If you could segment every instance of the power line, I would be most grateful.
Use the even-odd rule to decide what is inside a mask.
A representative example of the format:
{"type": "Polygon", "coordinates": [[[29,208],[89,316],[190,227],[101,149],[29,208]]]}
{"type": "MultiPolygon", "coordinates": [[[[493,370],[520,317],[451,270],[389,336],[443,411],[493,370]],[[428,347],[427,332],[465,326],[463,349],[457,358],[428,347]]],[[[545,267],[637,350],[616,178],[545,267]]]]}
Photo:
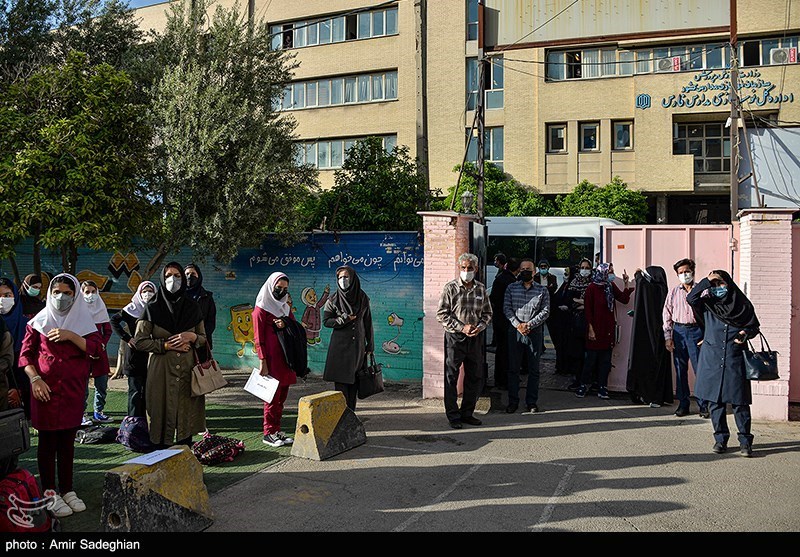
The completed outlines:
{"type": "MultiPolygon", "coordinates": [[[[683,58],[688,55],[684,53],[664,57],[654,58],[649,58],[642,60],[619,61],[607,62],[551,62],[539,60],[526,60],[503,57],[504,60],[531,64],[535,64],[549,66],[574,66],[578,65],[593,66],[632,64],[640,62],[656,62],[662,60],[671,60],[676,57],[683,58]]],[[[712,52],[726,48],[730,45],[726,43],[714,47],[709,49],[703,49],[699,52],[694,54],[689,54],[688,60],[691,61],[702,58],[702,54],[712,52]]],[[[604,50],[599,47],[596,49],[586,49],[589,50],[604,50]]],[[[713,68],[716,69],[728,69],[726,68],[713,68]]],[[[492,57],[494,53],[492,53],[488,56],[492,57]]],[[[568,52],[565,50],[559,52],[568,52]]]]}

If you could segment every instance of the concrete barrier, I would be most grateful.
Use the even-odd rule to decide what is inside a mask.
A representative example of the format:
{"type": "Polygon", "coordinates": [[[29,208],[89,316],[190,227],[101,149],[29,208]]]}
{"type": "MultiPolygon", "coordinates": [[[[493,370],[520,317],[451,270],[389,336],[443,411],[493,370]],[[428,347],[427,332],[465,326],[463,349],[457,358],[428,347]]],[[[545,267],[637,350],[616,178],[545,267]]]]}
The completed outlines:
{"type": "Polygon", "coordinates": [[[170,447],[180,449],[181,453],[151,465],[130,464],[122,465],[105,473],[101,519],[101,529],[106,532],[193,532],[205,530],[214,522],[206,487],[203,482],[203,468],[187,445],[170,447]]]}
{"type": "Polygon", "coordinates": [[[352,411],[346,405],[344,395],[337,391],[326,391],[321,393],[300,398],[298,405],[298,414],[296,431],[291,453],[294,456],[321,461],[365,443],[366,437],[364,426],[352,411]]]}

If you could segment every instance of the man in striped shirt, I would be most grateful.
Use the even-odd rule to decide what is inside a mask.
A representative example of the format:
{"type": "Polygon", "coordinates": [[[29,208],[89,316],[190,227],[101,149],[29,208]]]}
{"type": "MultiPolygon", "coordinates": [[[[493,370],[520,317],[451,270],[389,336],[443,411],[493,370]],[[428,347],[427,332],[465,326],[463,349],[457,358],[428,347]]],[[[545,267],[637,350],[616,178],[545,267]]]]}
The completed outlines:
{"type": "MultiPolygon", "coordinates": [[[[687,300],[687,296],[694,286],[695,261],[689,259],[681,259],[673,267],[681,283],[670,291],[666,298],[663,313],[663,327],[666,347],[673,355],[676,378],[676,397],[679,402],[675,415],[681,417],[690,414],[690,393],[688,381],[688,364],[690,360],[696,376],[698,372],[699,344],[703,338],[703,330],[687,300]]],[[[700,417],[709,418],[708,402],[698,399],[700,417]]]]}
{"type": "Polygon", "coordinates": [[[492,318],[492,307],[484,284],[474,279],[478,266],[478,258],[475,254],[465,253],[458,258],[460,277],[445,284],[440,299],[437,314],[437,319],[445,330],[445,378],[444,399],[446,414],[452,429],[462,429],[462,422],[471,425],[481,425],[481,421],[472,415],[482,388],[484,357],[483,348],[484,332],[492,318]],[[464,378],[462,405],[458,409],[457,394],[457,386],[460,368],[463,363],[465,373],[464,378]]]}

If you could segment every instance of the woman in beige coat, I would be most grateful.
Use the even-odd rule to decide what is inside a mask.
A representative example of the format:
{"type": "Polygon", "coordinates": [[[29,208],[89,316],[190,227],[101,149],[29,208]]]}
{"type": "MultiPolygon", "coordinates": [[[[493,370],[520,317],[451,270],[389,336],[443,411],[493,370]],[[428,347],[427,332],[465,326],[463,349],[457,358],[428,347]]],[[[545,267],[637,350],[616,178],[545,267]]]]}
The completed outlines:
{"type": "Polygon", "coordinates": [[[205,396],[193,397],[191,393],[191,373],[196,361],[196,349],[205,345],[206,341],[204,325],[199,305],[185,295],[186,281],[183,268],[176,261],[166,264],[161,275],[161,287],[155,298],[149,302],[142,317],[137,323],[134,344],[136,350],[149,352],[146,390],[145,395],[151,442],[158,445],[186,444],[191,446],[192,436],[205,430],[205,396]]]}

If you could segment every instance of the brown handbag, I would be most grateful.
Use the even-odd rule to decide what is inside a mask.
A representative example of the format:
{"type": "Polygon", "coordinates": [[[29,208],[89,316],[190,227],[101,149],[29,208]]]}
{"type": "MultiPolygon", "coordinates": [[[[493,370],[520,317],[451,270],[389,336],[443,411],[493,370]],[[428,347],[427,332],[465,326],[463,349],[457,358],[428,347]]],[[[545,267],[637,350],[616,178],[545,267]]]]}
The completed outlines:
{"type": "Polygon", "coordinates": [[[196,397],[208,394],[227,385],[227,381],[224,377],[220,368],[209,348],[209,359],[205,362],[200,362],[198,356],[197,351],[193,349],[196,364],[192,369],[191,388],[192,396],[196,397]]]}

